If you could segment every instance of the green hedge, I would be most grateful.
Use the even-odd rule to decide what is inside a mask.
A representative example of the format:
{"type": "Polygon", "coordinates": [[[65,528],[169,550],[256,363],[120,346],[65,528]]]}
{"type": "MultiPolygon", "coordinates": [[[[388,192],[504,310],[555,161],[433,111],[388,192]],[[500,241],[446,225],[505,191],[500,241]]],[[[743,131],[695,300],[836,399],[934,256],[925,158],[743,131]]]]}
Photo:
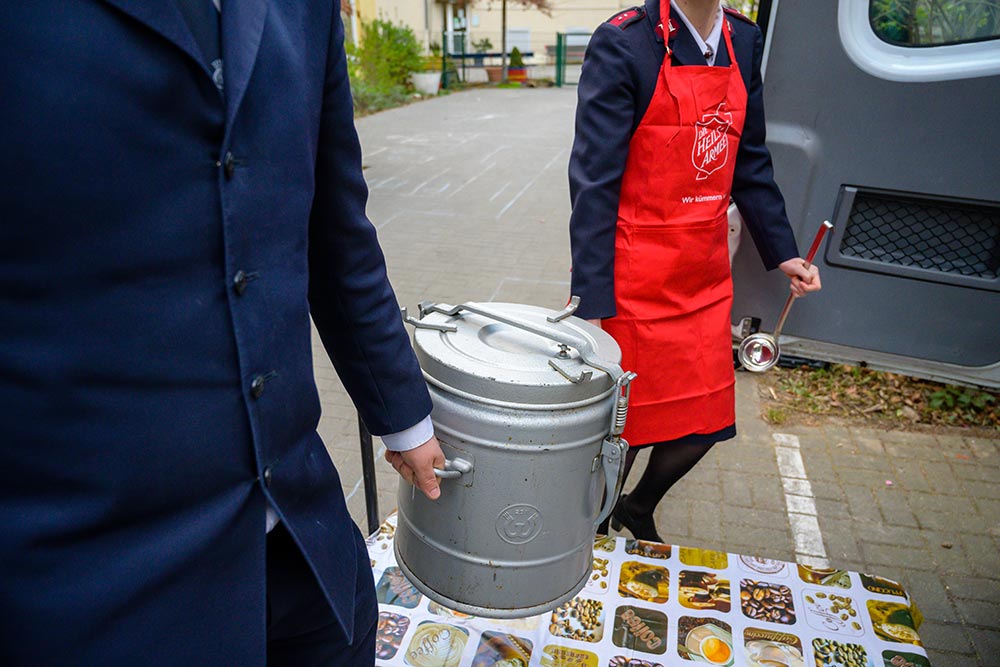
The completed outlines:
{"type": "Polygon", "coordinates": [[[409,77],[411,72],[422,70],[421,46],[411,28],[401,24],[394,24],[389,21],[378,19],[368,23],[362,23],[360,45],[348,45],[349,68],[355,111],[360,114],[369,113],[401,104],[406,101],[410,88],[409,77]]]}

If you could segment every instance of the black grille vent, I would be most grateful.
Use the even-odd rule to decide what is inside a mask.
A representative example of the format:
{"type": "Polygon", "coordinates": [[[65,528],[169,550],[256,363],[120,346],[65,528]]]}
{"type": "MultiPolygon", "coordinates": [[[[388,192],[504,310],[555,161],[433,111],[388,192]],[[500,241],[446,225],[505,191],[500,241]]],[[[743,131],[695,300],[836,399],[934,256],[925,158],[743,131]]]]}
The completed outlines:
{"type": "Polygon", "coordinates": [[[958,276],[991,280],[996,279],[1000,265],[1000,208],[986,206],[885,195],[859,191],[855,195],[840,247],[840,254],[844,256],[958,276]]]}

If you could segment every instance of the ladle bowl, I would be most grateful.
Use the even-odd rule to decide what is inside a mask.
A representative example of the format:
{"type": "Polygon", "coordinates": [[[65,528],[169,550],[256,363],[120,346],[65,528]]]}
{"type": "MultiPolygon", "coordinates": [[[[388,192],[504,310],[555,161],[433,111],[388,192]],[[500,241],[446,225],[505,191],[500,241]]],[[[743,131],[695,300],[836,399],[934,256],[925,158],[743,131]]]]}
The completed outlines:
{"type": "MultiPolygon", "coordinates": [[[[780,348],[779,341],[782,328],[796,297],[794,293],[790,293],[781,312],[773,334],[758,332],[747,336],[739,345],[737,356],[740,363],[746,370],[753,372],[763,372],[768,370],[778,363],[780,356],[780,348]]],[[[826,232],[833,228],[829,221],[824,221],[817,232],[805,261],[806,269],[810,267],[826,232]]]]}

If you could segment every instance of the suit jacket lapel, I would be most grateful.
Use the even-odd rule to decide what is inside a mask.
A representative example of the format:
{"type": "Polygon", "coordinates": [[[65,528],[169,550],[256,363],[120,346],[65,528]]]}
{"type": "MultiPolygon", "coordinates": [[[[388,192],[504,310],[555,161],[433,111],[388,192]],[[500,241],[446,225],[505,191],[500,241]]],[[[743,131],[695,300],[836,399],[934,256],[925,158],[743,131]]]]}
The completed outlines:
{"type": "Polygon", "coordinates": [[[224,69],[227,125],[231,125],[250,80],[259,48],[268,7],[268,0],[222,0],[222,40],[224,69]]]}
{"type": "MultiPolygon", "coordinates": [[[[173,1],[125,0],[103,0],[108,4],[113,6],[150,28],[177,46],[197,62],[202,69],[208,72],[207,64],[195,40],[180,11],[173,1]]],[[[233,4],[240,4],[235,0],[233,4]]]]}

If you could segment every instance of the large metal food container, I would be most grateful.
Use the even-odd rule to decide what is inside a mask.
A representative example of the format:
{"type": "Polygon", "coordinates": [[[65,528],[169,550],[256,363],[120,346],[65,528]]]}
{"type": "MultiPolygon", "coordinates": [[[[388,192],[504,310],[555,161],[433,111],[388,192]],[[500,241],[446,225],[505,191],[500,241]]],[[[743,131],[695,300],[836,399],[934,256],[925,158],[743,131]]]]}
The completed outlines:
{"type": "Polygon", "coordinates": [[[406,318],[415,328],[414,347],[430,389],[435,430],[448,461],[441,480],[441,497],[433,503],[408,483],[400,483],[395,551],[399,567],[422,593],[449,608],[483,617],[512,618],[543,613],[574,597],[591,575],[595,526],[607,516],[619,493],[626,443],[620,439],[627,407],[627,387],[634,374],[621,371],[621,351],[608,333],[572,315],[576,302],[560,313],[521,304],[421,304],[419,318],[406,318]]]}

